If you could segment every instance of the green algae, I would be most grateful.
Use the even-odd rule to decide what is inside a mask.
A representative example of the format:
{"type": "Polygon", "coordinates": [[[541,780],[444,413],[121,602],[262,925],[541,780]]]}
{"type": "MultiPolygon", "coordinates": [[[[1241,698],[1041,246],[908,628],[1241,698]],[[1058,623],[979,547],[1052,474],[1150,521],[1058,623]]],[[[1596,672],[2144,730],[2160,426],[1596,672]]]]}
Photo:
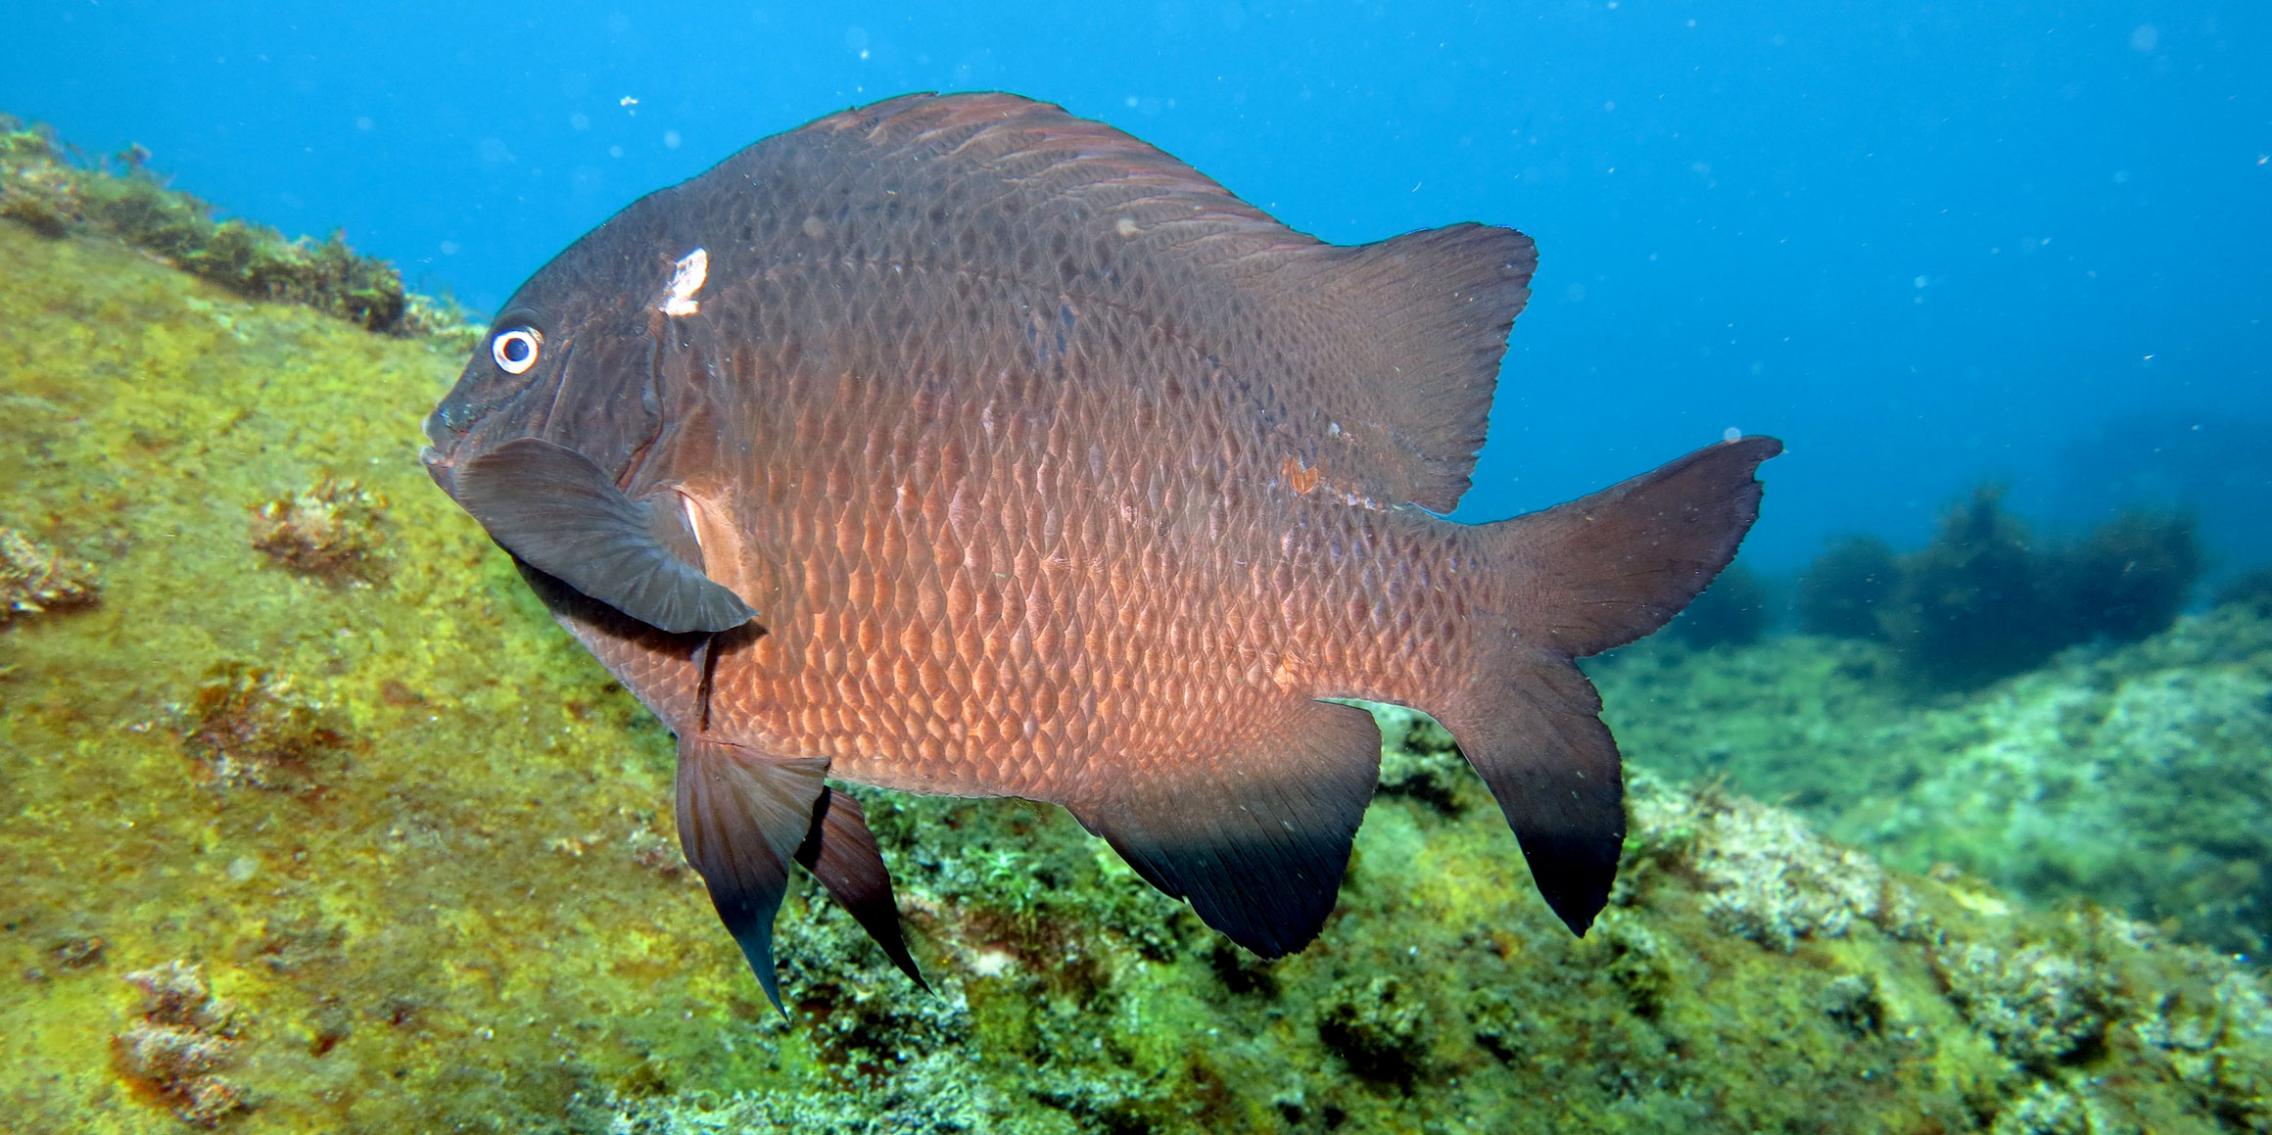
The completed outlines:
{"type": "MultiPolygon", "coordinates": [[[[105,240],[0,224],[0,387],[13,443],[0,452],[0,522],[99,570],[101,602],[70,614],[38,613],[0,630],[0,921],[0,1087],[16,1129],[34,1132],[291,1131],[1436,1132],[2272,1130],[2272,1013],[2259,975],[2096,908],[2035,914],[1966,876],[1920,879],[1822,841],[1789,812],[1636,773],[1627,869],[1594,934],[1574,941],[1536,898],[1499,813],[1432,722],[1389,712],[1383,796],[1366,818],[1337,915],[1309,951],[1269,965],[1232,951],[1053,808],[861,792],[936,996],[914,989],[810,883],[791,893],[778,938],[792,1020],[771,1013],[670,838],[671,741],[547,616],[480,532],[423,481],[415,425],[462,360],[427,340],[381,337],[308,308],[248,299],[105,240]],[[299,570],[275,534],[306,513],[310,547],[352,547],[352,573],[299,570]]],[[[1612,706],[1694,732],[1644,694],[1612,706]]]]}

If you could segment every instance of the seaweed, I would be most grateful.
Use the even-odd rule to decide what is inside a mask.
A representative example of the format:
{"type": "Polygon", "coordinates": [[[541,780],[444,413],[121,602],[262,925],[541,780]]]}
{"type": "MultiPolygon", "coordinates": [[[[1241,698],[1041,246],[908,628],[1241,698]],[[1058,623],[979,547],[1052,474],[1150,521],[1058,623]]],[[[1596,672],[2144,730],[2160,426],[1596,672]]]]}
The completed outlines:
{"type": "Polygon", "coordinates": [[[2194,518],[2190,514],[2131,510],[2092,530],[2083,540],[2059,551],[2048,582],[2064,608],[2061,618],[2080,636],[2116,643],[2137,642],[2167,629],[2183,609],[2203,571],[2203,556],[2194,518]]]}
{"type": "Polygon", "coordinates": [[[1663,633],[1695,649],[1749,646],[1762,638],[1772,622],[1771,593],[1759,575],[1740,562],[1729,566],[1666,627],[1663,633]]]}
{"type": "Polygon", "coordinates": [[[1378,977],[1363,981],[1349,981],[1335,987],[1318,1015],[1317,1028],[1320,1039],[1356,1073],[1370,1080],[1409,1089],[1424,1067],[1431,1036],[1427,1007],[1396,978],[1378,977]]]}
{"type": "Polygon", "coordinates": [[[1901,572],[1893,548],[1880,538],[1855,534],[1833,542],[1800,576],[1796,604],[1800,628],[1804,633],[1863,639],[1881,639],[1886,635],[1880,615],[1895,593],[1901,572]]]}
{"type": "MultiPolygon", "coordinates": [[[[1986,485],[1945,513],[1932,543],[1895,563],[1887,599],[1878,609],[1878,625],[1913,677],[1930,690],[1971,690],[2038,667],[2062,649],[2088,642],[2132,643],[2167,628],[2182,609],[2203,569],[2195,522],[2184,514],[2128,511],[2071,543],[2046,545],[2002,505],[2003,489],[1986,485]]],[[[1830,621],[1851,628],[1865,607],[1863,588],[1875,586],[1884,568],[1874,549],[1851,545],[1828,569],[1817,600],[1830,621]]]]}
{"type": "Polygon", "coordinates": [[[2243,603],[2180,616],[2171,629],[2136,643],[2068,650],[2036,670],[1976,690],[1941,692],[1922,704],[1899,678],[1907,669],[1887,644],[1797,635],[1704,666],[1629,653],[1592,668],[1630,763],[1689,776],[1719,778],[1749,794],[1788,801],[1841,838],[1864,844],[1880,859],[1917,871],[1940,865],[1973,873],[2033,903],[2093,902],[2160,926],[2174,937],[2238,955],[2263,956],[2272,936],[2272,767],[2262,756],[2272,744],[2272,618],[2243,603]]]}
{"type": "Polygon", "coordinates": [[[2074,640],[2063,605],[2050,593],[2051,567],[2026,525],[2002,506],[2003,488],[1983,486],[1945,514],[1929,546],[1904,558],[1893,598],[1882,614],[1886,634],[1914,675],[1930,687],[1968,690],[2034,668],[2074,640]]]}
{"type": "Polygon", "coordinates": [[[462,348],[480,333],[454,303],[411,294],[393,265],[355,252],[338,231],[320,243],[305,237],[288,239],[274,229],[239,218],[216,220],[212,205],[166,184],[147,167],[148,152],[137,146],[111,163],[87,163],[45,131],[0,114],[0,215],[53,240],[87,228],[103,232],[161,257],[192,274],[249,298],[300,304],[384,334],[440,338],[462,348]]]}

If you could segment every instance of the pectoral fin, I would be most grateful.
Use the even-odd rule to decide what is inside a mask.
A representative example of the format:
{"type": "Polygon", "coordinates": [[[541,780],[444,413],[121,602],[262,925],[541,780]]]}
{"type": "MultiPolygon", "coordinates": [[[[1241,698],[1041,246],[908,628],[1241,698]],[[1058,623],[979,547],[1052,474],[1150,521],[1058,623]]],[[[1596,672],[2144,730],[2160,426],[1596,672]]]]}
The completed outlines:
{"type": "Polygon", "coordinates": [[[599,467],[580,453],[540,439],[523,437],[478,456],[454,471],[450,481],[451,494],[502,546],[533,567],[635,619],[670,633],[719,632],[747,623],[755,614],[736,594],[706,576],[698,565],[699,546],[681,510],[627,497],[599,467]]]}

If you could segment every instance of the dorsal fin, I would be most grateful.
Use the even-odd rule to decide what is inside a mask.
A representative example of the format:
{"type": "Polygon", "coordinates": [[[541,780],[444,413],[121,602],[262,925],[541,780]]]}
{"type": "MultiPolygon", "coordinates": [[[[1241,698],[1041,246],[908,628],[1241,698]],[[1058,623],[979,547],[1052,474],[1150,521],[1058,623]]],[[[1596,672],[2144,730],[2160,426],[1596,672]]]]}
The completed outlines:
{"type": "MultiPolygon", "coordinates": [[[[753,176],[779,168],[799,170],[817,213],[887,199],[926,201],[953,225],[990,217],[1005,239],[971,249],[993,262],[958,261],[958,270],[1015,274],[1042,290],[1140,310],[1163,336],[1187,342],[1254,399],[1257,412],[1308,465],[1322,465],[1350,488],[1388,503],[1408,501],[1445,513],[1464,493],[1483,435],[1507,332],[1526,300],[1536,254],[1530,239],[1512,230],[1464,223],[1358,247],[1331,246],[1281,224],[1174,157],[1105,124],[1072,116],[1058,107],[1006,94],[909,95],[823,118],[781,140],[810,159],[751,162],[753,176]]],[[[923,246],[955,249],[966,232],[934,232],[923,246]]]]}
{"type": "Polygon", "coordinates": [[[1349,394],[1362,406],[1362,417],[1383,427],[1384,456],[1401,488],[1397,496],[1440,513],[1452,511],[1468,487],[1477,454],[1484,442],[1497,376],[1512,324],[1527,302],[1537,252],[1531,239],[1514,229],[1463,224],[1406,235],[1344,252],[1345,267],[1325,279],[1326,294],[1346,311],[1346,337],[1360,353],[1359,374],[1375,380],[1355,383],[1349,394]]]}

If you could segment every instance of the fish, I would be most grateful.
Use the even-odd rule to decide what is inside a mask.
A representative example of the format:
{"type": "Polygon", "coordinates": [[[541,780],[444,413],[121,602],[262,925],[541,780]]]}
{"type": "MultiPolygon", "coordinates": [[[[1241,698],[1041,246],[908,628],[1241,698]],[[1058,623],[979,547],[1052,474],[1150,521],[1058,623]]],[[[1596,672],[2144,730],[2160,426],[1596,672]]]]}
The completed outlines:
{"type": "Polygon", "coordinates": [[[1535,243],[1514,229],[1467,222],[1344,247],[1294,231],[1173,157],[1105,124],[1009,93],[914,94],[840,112],[754,143],[698,176],[635,201],[557,255],[514,293],[425,427],[429,475],[508,554],[552,615],[677,736],[676,821],[682,849],[767,997],[779,1009],[772,931],[793,864],[809,872],[918,985],[886,863],[849,784],[964,797],[1013,797],[1062,806],[1154,886],[1250,953],[1276,959],[1315,940],[1335,905],[1357,828],[1377,786],[1382,737],[1364,702],[1412,706],[1443,723],[1498,802],[1548,908],[1580,936],[1607,902],[1625,831],[1621,761],[1594,688],[1573,661],[1635,640],[1668,622],[1728,564],[1759,513],[1758,466],[1782,450],[1770,436],[1729,437],[1577,501],[1487,524],[1447,520],[1471,482],[1511,327],[1530,295],[1535,243]]]}

